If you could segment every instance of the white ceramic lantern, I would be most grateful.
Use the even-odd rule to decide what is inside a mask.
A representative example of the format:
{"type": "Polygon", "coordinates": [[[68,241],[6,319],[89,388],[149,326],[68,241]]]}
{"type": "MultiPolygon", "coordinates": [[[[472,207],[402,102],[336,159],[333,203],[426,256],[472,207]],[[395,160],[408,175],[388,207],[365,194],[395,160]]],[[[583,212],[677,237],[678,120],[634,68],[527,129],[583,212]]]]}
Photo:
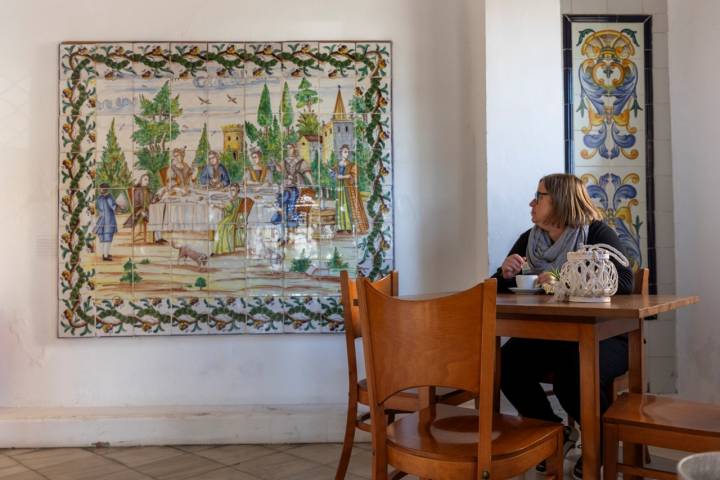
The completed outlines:
{"type": "Polygon", "coordinates": [[[616,293],[618,286],[618,274],[615,266],[609,258],[613,257],[622,265],[628,267],[629,263],[624,255],[610,245],[602,244],[580,246],[576,252],[567,252],[567,261],[560,269],[560,279],[556,288],[556,295],[564,298],[569,297],[569,302],[610,302],[610,297],[616,293]]]}

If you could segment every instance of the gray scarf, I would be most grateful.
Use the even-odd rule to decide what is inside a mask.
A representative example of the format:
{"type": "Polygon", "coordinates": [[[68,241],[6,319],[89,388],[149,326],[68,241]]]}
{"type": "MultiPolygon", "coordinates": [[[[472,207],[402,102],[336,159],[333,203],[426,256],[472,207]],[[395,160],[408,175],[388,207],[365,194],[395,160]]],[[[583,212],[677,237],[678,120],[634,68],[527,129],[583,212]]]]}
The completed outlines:
{"type": "Polygon", "coordinates": [[[526,253],[529,271],[523,273],[537,274],[555,269],[559,269],[567,260],[567,253],[576,250],[587,241],[589,226],[585,225],[580,227],[573,228],[567,227],[559,239],[553,243],[547,232],[534,225],[530,232],[526,253]]]}

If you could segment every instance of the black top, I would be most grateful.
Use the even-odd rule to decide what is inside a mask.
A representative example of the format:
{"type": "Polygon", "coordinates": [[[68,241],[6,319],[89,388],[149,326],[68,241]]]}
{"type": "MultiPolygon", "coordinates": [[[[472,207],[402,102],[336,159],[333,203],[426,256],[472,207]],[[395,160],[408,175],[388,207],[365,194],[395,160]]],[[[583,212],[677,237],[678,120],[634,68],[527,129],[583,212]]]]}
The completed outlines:
{"type": "MultiPolygon", "coordinates": [[[[620,251],[624,256],[626,254],[616,233],[602,221],[594,221],[589,225],[588,236],[586,244],[590,245],[602,243],[609,245],[620,251]]],[[[611,260],[614,264],[618,273],[618,287],[617,294],[630,294],[633,290],[634,275],[630,267],[623,267],[611,256],[611,260]]],[[[508,255],[517,254],[523,257],[526,257],[530,229],[520,236],[513,246],[508,255]]],[[[503,278],[501,268],[499,268],[491,278],[497,278],[498,292],[508,292],[510,287],[516,287],[515,277],[508,280],[503,278]]]]}

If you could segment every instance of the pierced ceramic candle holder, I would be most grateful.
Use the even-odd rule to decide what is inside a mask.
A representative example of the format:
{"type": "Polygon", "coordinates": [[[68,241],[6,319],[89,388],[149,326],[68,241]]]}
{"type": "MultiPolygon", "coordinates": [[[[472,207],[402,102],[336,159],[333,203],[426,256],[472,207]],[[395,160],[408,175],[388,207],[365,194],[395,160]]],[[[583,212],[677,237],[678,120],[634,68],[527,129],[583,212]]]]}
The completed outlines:
{"type": "Polygon", "coordinates": [[[610,259],[614,257],[622,266],[629,266],[627,258],[612,246],[604,244],[594,244],[580,247],[576,252],[567,252],[567,261],[561,268],[559,281],[555,287],[555,294],[563,299],[567,298],[571,302],[601,303],[610,302],[610,297],[617,292],[618,284],[618,275],[616,267],[610,259]]]}

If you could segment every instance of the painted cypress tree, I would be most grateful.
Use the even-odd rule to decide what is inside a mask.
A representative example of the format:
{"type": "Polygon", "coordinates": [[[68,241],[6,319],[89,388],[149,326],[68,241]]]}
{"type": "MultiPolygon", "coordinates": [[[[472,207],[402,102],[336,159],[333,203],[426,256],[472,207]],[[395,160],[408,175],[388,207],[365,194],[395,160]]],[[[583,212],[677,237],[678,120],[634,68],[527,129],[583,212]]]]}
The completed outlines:
{"type": "Polygon", "coordinates": [[[265,84],[262,91],[257,113],[257,120],[258,124],[266,129],[271,125],[273,117],[269,91],[267,84],[265,84]]]}
{"type": "MultiPolygon", "coordinates": [[[[121,148],[118,142],[115,129],[115,119],[113,119],[106,137],[106,143],[103,149],[100,163],[96,173],[98,178],[99,183],[107,183],[113,189],[126,189],[132,185],[132,175],[127,165],[124,153],[121,148]]],[[[116,192],[120,190],[113,190],[116,192]]]]}
{"type": "Polygon", "coordinates": [[[290,134],[290,128],[293,124],[294,120],[294,115],[290,93],[288,83],[285,81],[281,101],[282,124],[285,128],[287,133],[290,134]]]}
{"type": "Polygon", "coordinates": [[[203,166],[206,164],[210,147],[209,142],[207,136],[207,123],[204,123],[203,129],[198,144],[193,164],[203,166]]]}

